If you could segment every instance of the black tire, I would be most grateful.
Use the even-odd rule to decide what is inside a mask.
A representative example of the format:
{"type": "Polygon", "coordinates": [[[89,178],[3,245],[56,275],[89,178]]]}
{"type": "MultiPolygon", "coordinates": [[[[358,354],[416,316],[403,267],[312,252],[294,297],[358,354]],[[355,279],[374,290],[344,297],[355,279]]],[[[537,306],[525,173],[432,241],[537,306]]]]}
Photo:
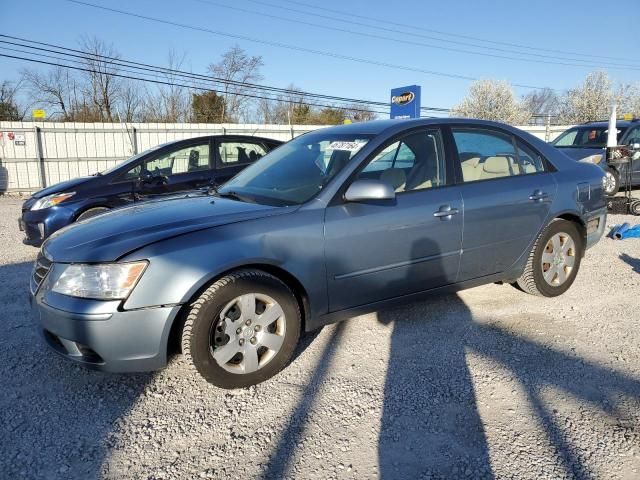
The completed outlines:
{"type": "Polygon", "coordinates": [[[288,364],[295,350],[300,336],[301,318],[300,308],[294,294],[284,283],[274,276],[259,270],[241,270],[224,276],[208,287],[192,305],[184,324],[181,341],[182,351],[185,357],[208,382],[220,388],[229,389],[246,387],[260,383],[275,375],[288,364]],[[212,355],[217,347],[212,346],[212,337],[217,335],[220,316],[226,306],[238,297],[251,293],[269,296],[278,303],[284,314],[284,338],[280,347],[276,354],[257,370],[251,373],[230,372],[221,366],[212,355]]]}
{"type": "Polygon", "coordinates": [[[93,217],[106,212],[110,210],[109,208],[105,207],[95,207],[84,211],[76,218],[76,221],[82,221],[93,217]]]}
{"type": "Polygon", "coordinates": [[[522,275],[516,282],[516,287],[527,293],[539,296],[552,297],[560,295],[570,288],[577,275],[584,252],[584,237],[579,227],[573,222],[561,219],[555,219],[546,227],[535,242],[522,275]],[[571,255],[574,263],[563,282],[558,285],[551,285],[544,277],[544,266],[542,262],[542,256],[550,240],[556,235],[564,233],[573,239],[575,248],[571,255]]]}
{"type": "Polygon", "coordinates": [[[620,178],[618,172],[612,168],[608,168],[605,173],[607,176],[607,181],[606,185],[610,185],[609,189],[605,186],[604,192],[606,196],[615,196],[618,192],[620,188],[620,178]]]}
{"type": "Polygon", "coordinates": [[[629,205],[629,213],[633,215],[640,216],[640,200],[636,200],[629,205]]]}

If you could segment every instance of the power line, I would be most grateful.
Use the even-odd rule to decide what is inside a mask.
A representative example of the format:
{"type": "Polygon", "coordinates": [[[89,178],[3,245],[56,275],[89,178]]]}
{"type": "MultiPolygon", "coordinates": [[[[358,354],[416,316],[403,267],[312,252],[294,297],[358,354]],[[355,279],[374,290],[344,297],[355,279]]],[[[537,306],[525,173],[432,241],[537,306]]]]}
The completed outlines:
{"type": "MultiPolygon", "coordinates": [[[[333,52],[308,48],[298,46],[284,43],[259,39],[243,35],[235,34],[213,30],[208,28],[195,26],[135,13],[77,0],[64,0],[68,2],[93,8],[154,22],[226,37],[297,51],[323,56],[394,69],[463,80],[474,81],[479,80],[479,78],[464,75],[441,72],[408,66],[379,61],[341,54],[333,52]]],[[[541,89],[544,87],[516,83],[512,83],[513,86],[530,89],[541,89]]]]}
{"type": "MultiPolygon", "coordinates": [[[[290,95],[301,95],[308,97],[341,102],[377,106],[388,108],[388,103],[319,94],[308,92],[267,86],[242,82],[211,76],[162,67],[126,60],[120,58],[94,54],[89,52],[55,45],[42,42],[37,42],[16,37],[0,34],[0,37],[10,38],[47,46],[53,48],[45,48],[12,41],[0,40],[1,43],[68,56],[81,59],[81,61],[64,59],[72,62],[85,64],[87,59],[94,59],[103,63],[120,67],[129,67],[134,69],[167,75],[183,77],[245,88],[255,89],[290,95]],[[69,53],[65,51],[78,52],[76,53],[69,53]]],[[[447,112],[448,109],[429,107],[422,107],[426,110],[447,112]]],[[[30,53],[25,51],[19,51],[19,53],[30,53]]],[[[58,57],[52,58],[59,60],[64,60],[58,57]]],[[[40,56],[47,56],[42,54],[36,54],[40,56]]],[[[129,73],[141,73],[136,71],[129,73]]],[[[5,47],[6,50],[12,50],[5,47]]]]}
{"type": "MultiPolygon", "coordinates": [[[[212,92],[219,94],[224,94],[219,90],[209,88],[153,79],[130,76],[113,72],[106,73],[110,76],[132,80],[148,82],[165,85],[212,92]]],[[[0,57],[15,59],[35,63],[81,71],[95,73],[106,74],[96,69],[79,67],[60,63],[52,62],[19,56],[0,53],[0,57]]],[[[288,102],[286,100],[246,93],[238,93],[237,95],[250,98],[277,101],[281,101],[288,102]]],[[[362,109],[355,107],[349,107],[349,110],[357,111],[370,112],[382,114],[389,113],[367,109],[362,109]]],[[[304,105],[316,106],[325,108],[330,107],[336,108],[335,106],[304,101],[304,105]]]]}
{"type": "MultiPolygon", "coordinates": [[[[586,60],[525,52],[516,51],[503,48],[480,46],[467,42],[443,39],[427,35],[415,34],[411,35],[446,43],[486,49],[537,58],[523,58],[485,52],[481,52],[446,46],[430,44],[413,40],[408,40],[332,26],[328,24],[322,24],[260,12],[207,0],[192,0],[196,2],[240,12],[308,26],[360,36],[428,48],[467,54],[517,61],[585,68],[601,68],[605,66],[615,69],[640,70],[640,65],[624,64],[604,61],[594,64],[592,60],[586,60]]],[[[317,14],[311,14],[298,9],[294,9],[258,0],[246,0],[252,3],[276,8],[335,21],[347,23],[351,26],[357,25],[378,30],[407,35],[407,33],[396,29],[374,26],[364,23],[351,20],[345,20],[332,16],[317,14]]]]}
{"type": "MultiPolygon", "coordinates": [[[[107,75],[113,75],[120,72],[139,75],[144,75],[144,78],[134,78],[137,80],[146,80],[148,76],[155,79],[164,78],[167,85],[181,86],[170,80],[166,80],[166,76],[160,76],[163,74],[157,74],[142,72],[125,68],[119,65],[115,66],[119,68],[116,72],[88,69],[94,71],[107,75]]],[[[26,54],[60,61],[69,62],[82,65],[86,65],[86,60],[79,60],[64,58],[48,54],[31,52],[24,50],[6,47],[2,47],[4,51],[8,51],[26,54]]],[[[306,104],[316,106],[338,108],[359,111],[370,111],[374,113],[387,114],[389,111],[384,111],[360,108],[356,105],[350,104],[329,104],[309,103],[305,96],[302,101],[306,104]]],[[[188,88],[214,91],[219,94],[220,90],[215,90],[196,82],[192,80],[188,88]]],[[[276,97],[253,97],[288,103],[295,103],[297,102],[285,99],[276,97]]],[[[97,59],[98,62],[108,65],[115,65],[111,62],[97,59]]],[[[232,95],[247,96],[239,92],[232,95]]],[[[299,92],[291,92],[296,94],[299,92]]]]}
{"type": "MultiPolygon", "coordinates": [[[[386,18],[379,18],[323,7],[295,0],[284,0],[290,3],[322,11],[330,12],[368,20],[375,22],[421,31],[434,33],[440,35],[473,40],[496,45],[501,45],[532,50],[595,58],[628,61],[627,59],[620,57],[597,55],[556,49],[544,48],[510,42],[490,40],[464,34],[447,32],[404,23],[396,22],[386,18]]],[[[284,9],[288,8],[269,3],[269,6],[284,9]]],[[[267,3],[256,0],[246,0],[255,3],[267,3]]],[[[317,15],[314,13],[305,13],[308,15],[317,15]]],[[[297,10],[302,13],[304,11],[297,10]]]]}
{"type": "MultiPolygon", "coordinates": [[[[339,107],[354,110],[354,105],[364,105],[389,109],[389,103],[312,93],[307,91],[287,89],[225,79],[218,77],[206,75],[126,60],[119,57],[100,55],[85,51],[57,45],[4,34],[0,34],[0,38],[7,38],[18,41],[0,40],[0,44],[7,44],[60,55],[69,56],[79,60],[72,60],[49,55],[4,47],[4,50],[27,54],[32,54],[61,61],[66,61],[84,65],[88,59],[94,59],[103,63],[117,67],[128,73],[142,74],[139,70],[150,76],[147,72],[186,78],[192,81],[197,80],[249,88],[265,90],[269,92],[280,93],[288,95],[299,95],[305,99],[312,98],[344,103],[339,107]],[[133,71],[122,67],[135,68],[133,71]]],[[[421,107],[421,110],[442,113],[448,113],[450,109],[435,107],[421,107]]],[[[335,104],[314,104],[318,106],[335,106],[335,104]]],[[[273,98],[274,101],[290,101],[282,98],[273,98]]],[[[378,111],[373,113],[387,113],[378,111]]]]}

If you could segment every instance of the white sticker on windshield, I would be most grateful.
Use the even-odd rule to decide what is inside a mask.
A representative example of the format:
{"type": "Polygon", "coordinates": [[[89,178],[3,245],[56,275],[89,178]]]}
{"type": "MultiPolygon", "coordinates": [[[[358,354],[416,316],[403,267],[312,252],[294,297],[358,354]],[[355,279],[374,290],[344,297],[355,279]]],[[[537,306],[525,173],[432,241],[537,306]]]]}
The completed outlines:
{"type": "Polygon", "coordinates": [[[339,150],[352,152],[356,152],[360,150],[365,144],[364,142],[350,141],[334,141],[328,146],[327,150],[339,150]]]}

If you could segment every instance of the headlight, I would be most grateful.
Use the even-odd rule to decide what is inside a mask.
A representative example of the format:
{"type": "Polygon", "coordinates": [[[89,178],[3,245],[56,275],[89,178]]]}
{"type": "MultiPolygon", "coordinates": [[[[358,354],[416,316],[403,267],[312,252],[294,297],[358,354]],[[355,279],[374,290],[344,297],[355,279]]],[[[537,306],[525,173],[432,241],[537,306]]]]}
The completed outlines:
{"type": "Polygon", "coordinates": [[[37,200],[31,208],[32,211],[39,210],[51,207],[57,205],[62,202],[70,198],[75,195],[75,192],[69,192],[65,193],[59,193],[46,196],[41,198],[37,200]]]}
{"type": "Polygon", "coordinates": [[[55,292],[70,296],[105,300],[114,299],[123,299],[127,297],[143,273],[148,263],[144,261],[130,263],[112,264],[98,264],[94,265],[84,264],[55,264],[50,279],[51,290],[55,292]]]}

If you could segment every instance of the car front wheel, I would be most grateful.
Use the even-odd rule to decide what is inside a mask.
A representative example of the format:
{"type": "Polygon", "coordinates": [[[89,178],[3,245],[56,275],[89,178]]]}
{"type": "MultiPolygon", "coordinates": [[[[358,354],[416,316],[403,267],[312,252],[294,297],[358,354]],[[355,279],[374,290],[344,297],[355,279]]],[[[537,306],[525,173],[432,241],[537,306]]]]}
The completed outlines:
{"type": "Polygon", "coordinates": [[[242,270],[227,275],[213,283],[192,305],[183,328],[182,339],[182,352],[204,378],[209,382],[219,387],[228,389],[246,387],[262,382],[278,373],[291,359],[300,336],[301,315],[297,300],[289,288],[277,278],[261,270],[242,270]]]}
{"type": "Polygon", "coordinates": [[[605,171],[604,187],[605,195],[610,196],[615,196],[618,192],[620,187],[619,176],[617,172],[610,168],[605,171]]]}
{"type": "Polygon", "coordinates": [[[516,283],[519,288],[528,293],[540,296],[553,297],[564,293],[572,284],[576,277],[584,250],[584,242],[582,234],[575,223],[561,219],[556,219],[549,224],[536,241],[530,254],[524,272],[516,283]]]}

